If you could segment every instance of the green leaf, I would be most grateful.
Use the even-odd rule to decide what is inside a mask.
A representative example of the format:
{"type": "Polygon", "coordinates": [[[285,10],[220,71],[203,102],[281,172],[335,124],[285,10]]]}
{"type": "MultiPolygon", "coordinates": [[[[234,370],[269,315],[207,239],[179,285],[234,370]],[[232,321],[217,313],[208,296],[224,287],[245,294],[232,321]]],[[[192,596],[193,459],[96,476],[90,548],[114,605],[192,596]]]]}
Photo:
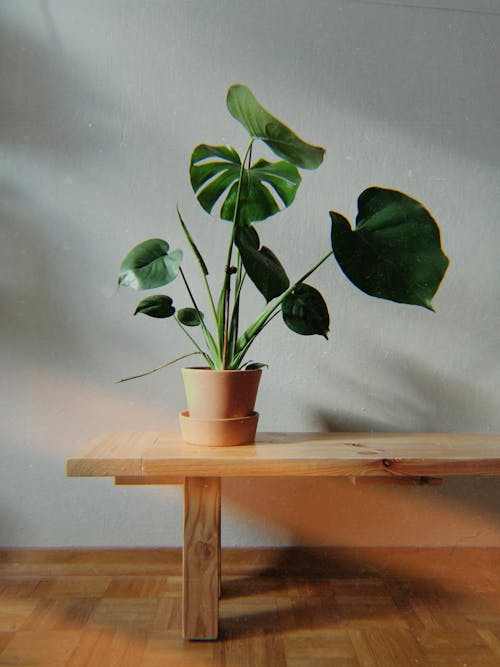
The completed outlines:
{"type": "Polygon", "coordinates": [[[205,277],[209,275],[208,269],[202,256],[190,234],[184,221],[181,216],[179,209],[177,207],[177,212],[179,221],[186,237],[201,268],[202,272],[205,277]]]}
{"type": "Polygon", "coordinates": [[[319,167],[323,160],[325,149],[306,143],[284,124],[262,107],[253,94],[245,85],[237,84],[230,87],[227,97],[227,105],[230,112],[247,130],[251,136],[264,141],[275,154],[300,168],[313,169],[319,167]]]}
{"type": "Polygon", "coordinates": [[[268,368],[268,365],[264,363],[256,362],[249,362],[245,364],[242,368],[246,370],[258,370],[264,368],[268,368]]]}
{"type": "Polygon", "coordinates": [[[312,335],[317,334],[328,338],[330,320],[327,306],[320,292],[314,288],[304,283],[299,283],[293,291],[283,300],[282,307],[282,314],[285,324],[293,331],[301,335],[312,335]]]}
{"type": "Polygon", "coordinates": [[[172,304],[174,303],[171,298],[165,295],[154,295],[145,298],[138,304],[134,312],[134,316],[140,313],[157,318],[167,318],[173,316],[175,313],[175,309],[172,304]]]}
{"type": "Polygon", "coordinates": [[[177,317],[180,323],[186,326],[192,327],[199,326],[204,317],[203,313],[193,308],[182,308],[177,311],[177,317]]]}
{"type": "Polygon", "coordinates": [[[220,217],[225,220],[233,221],[240,177],[241,181],[238,215],[239,223],[246,224],[264,220],[292,204],[301,180],[300,174],[294,165],[284,161],[272,163],[260,159],[249,168],[241,169],[241,159],[233,148],[226,146],[211,146],[203,144],[196,147],[191,157],[190,170],[191,184],[201,206],[210,214],[220,200],[220,217]]]}
{"type": "Polygon", "coordinates": [[[121,264],[119,275],[119,285],[130,287],[134,289],[154,289],[165,285],[174,280],[177,276],[182,259],[182,250],[176,250],[170,251],[168,242],[154,238],[145,241],[137,245],[126,255],[121,264]]]}
{"type": "Polygon", "coordinates": [[[191,352],[176,358],[161,365],[151,370],[129,377],[117,381],[117,383],[121,383],[140,378],[145,377],[154,373],[160,370],[176,363],[188,357],[196,355],[205,354],[201,352],[191,352]]]}
{"type": "Polygon", "coordinates": [[[257,288],[263,295],[268,302],[283,293],[289,286],[289,280],[284,269],[278,259],[270,249],[264,246],[260,248],[260,241],[258,235],[253,226],[247,227],[237,226],[235,234],[235,243],[240,253],[243,264],[247,273],[257,288]]]}
{"type": "Polygon", "coordinates": [[[358,211],[355,230],[352,230],[349,221],[339,213],[330,212],[332,224],[331,233],[332,247],[336,258],[344,273],[355,286],[369,295],[401,303],[418,305],[433,310],[431,302],[443,278],[449,262],[441,247],[439,227],[431,215],[420,202],[399,191],[372,187],[363,192],[358,199],[358,211]]]}

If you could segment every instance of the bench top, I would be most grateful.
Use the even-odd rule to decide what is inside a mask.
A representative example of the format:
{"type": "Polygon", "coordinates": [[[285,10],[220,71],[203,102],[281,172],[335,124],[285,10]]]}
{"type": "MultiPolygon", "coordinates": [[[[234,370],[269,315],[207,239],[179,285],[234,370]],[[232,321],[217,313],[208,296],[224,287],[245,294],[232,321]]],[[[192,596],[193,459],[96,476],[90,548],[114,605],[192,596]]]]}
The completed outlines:
{"type": "Polygon", "coordinates": [[[414,477],[464,475],[500,475],[500,434],[403,433],[259,433],[255,444],[229,447],[210,447],[190,445],[183,441],[179,433],[149,432],[113,432],[101,435],[93,440],[67,461],[67,476],[160,478],[164,476],[221,477],[328,476],[414,477]]]}

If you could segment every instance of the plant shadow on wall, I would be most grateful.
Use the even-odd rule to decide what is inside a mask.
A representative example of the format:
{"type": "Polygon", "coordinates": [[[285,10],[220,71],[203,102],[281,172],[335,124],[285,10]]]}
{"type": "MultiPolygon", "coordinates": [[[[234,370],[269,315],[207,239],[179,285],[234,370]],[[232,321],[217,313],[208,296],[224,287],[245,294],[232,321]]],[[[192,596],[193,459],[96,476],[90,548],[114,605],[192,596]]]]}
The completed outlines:
{"type": "MultiPolygon", "coordinates": [[[[328,307],[321,293],[309,283],[309,278],[324,264],[334,258],[347,278],[365,294],[398,303],[414,305],[433,310],[431,303],[448,267],[448,260],[441,247],[439,226],[420,202],[399,191],[375,186],[368,187],[358,196],[358,212],[354,227],[340,212],[330,211],[330,226],[324,225],[328,251],[301,276],[290,278],[274,251],[261,244],[257,227],[293,204],[302,179],[301,171],[318,169],[323,161],[325,149],[305,142],[281,121],[266,110],[245,85],[235,84],[228,89],[226,102],[228,111],[247,131],[249,140],[241,156],[232,146],[200,144],[192,152],[189,171],[192,188],[201,207],[208,213],[214,213],[228,228],[227,259],[220,272],[221,288],[215,293],[208,261],[202,254],[178,208],[178,223],[197,262],[205,287],[203,311],[183,268],[183,250],[171,248],[165,239],[153,238],[139,243],[121,261],[118,285],[139,290],[155,290],[170,284],[179,276],[185,287],[187,305],[179,308],[168,294],[154,294],[141,299],[133,313],[173,321],[188,339],[192,351],[157,368],[126,379],[143,377],[190,356],[200,355],[207,370],[203,382],[217,371],[225,372],[227,379],[238,370],[242,377],[265,366],[265,362],[248,360],[249,351],[258,337],[278,315],[290,330],[302,336],[318,335],[328,339],[330,320],[328,307]],[[247,289],[250,283],[266,301],[262,311],[249,325],[239,319],[242,300],[250,298],[247,289]],[[260,155],[261,149],[273,153],[272,163],[260,155]]],[[[249,412],[226,417],[248,418],[249,412]]]]}
{"type": "MultiPolygon", "coordinates": [[[[490,431],[488,419],[481,416],[494,414],[496,404],[486,392],[479,392],[473,383],[444,373],[439,369],[419,358],[412,358],[410,354],[403,354],[392,351],[383,361],[383,374],[377,376],[377,386],[371,384],[368,392],[366,376],[371,374],[368,365],[363,375],[345,372],[336,368],[334,373],[323,367],[318,370],[320,380],[328,384],[334,376],[336,386],[340,385],[347,394],[359,397],[357,404],[358,412],[343,411],[336,402],[330,411],[326,402],[320,409],[305,402],[311,419],[318,431],[334,431],[439,432],[470,432],[470,423],[478,422],[482,425],[481,432],[490,431]]],[[[377,351],[374,346],[373,359],[377,351]]]]}

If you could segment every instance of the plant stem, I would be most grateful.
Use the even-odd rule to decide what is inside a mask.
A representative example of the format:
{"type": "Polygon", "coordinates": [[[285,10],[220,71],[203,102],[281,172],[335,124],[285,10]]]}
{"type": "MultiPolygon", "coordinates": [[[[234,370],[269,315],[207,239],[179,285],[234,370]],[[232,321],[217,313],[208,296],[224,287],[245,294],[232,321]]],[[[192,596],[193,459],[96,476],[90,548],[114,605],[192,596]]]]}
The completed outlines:
{"type": "Polygon", "coordinates": [[[179,222],[191,248],[198,262],[209,299],[216,326],[217,324],[217,316],[212,293],[207,279],[208,269],[202,256],[190,234],[188,229],[180,213],[179,207],[177,207],[177,213],[179,222]]]}
{"type": "Polygon", "coordinates": [[[292,293],[297,286],[302,283],[326,261],[334,252],[330,251],[310,269],[298,280],[289,287],[286,291],[281,294],[277,300],[268,307],[240,337],[236,344],[236,355],[235,360],[239,366],[250,346],[258,335],[274,315],[281,304],[288,295],[292,293]]]}
{"type": "MultiPolygon", "coordinates": [[[[176,316],[174,318],[177,323],[181,329],[198,351],[198,352],[191,354],[201,354],[205,359],[205,360],[212,369],[216,366],[213,361],[202,349],[191,334],[187,330],[182,324],[176,316]]],[[[190,355],[185,355],[188,356],[190,355]]]]}
{"type": "MultiPolygon", "coordinates": [[[[194,308],[198,313],[200,325],[204,335],[206,343],[215,358],[216,363],[219,363],[220,358],[218,350],[212,335],[205,324],[202,314],[197,305],[196,301],[181,267],[178,270],[182,278],[194,308]]],[[[176,321],[180,323],[176,317],[176,321]]]]}
{"type": "Polygon", "coordinates": [[[195,310],[199,313],[200,313],[199,309],[197,305],[191,290],[184,273],[181,266],[180,268],[179,266],[179,272],[182,278],[188,293],[193,306],[195,310]]]}
{"type": "Polygon", "coordinates": [[[215,323],[216,325],[217,323],[217,317],[216,310],[212,294],[208,283],[207,276],[203,273],[203,278],[207,293],[208,293],[211,308],[215,323]]]}
{"type": "Polygon", "coordinates": [[[135,379],[147,376],[155,372],[171,365],[185,358],[196,355],[205,353],[201,352],[193,352],[183,355],[163,364],[156,368],[152,370],[136,375],[126,378],[120,380],[116,383],[120,383],[135,379]]]}
{"type": "Polygon", "coordinates": [[[222,312],[222,326],[219,327],[219,331],[222,331],[222,368],[226,369],[228,365],[229,310],[230,304],[231,265],[233,248],[241,194],[242,183],[245,167],[245,163],[250,155],[254,139],[253,137],[249,142],[245,150],[241,164],[235,203],[230,240],[226,263],[224,280],[222,292],[219,304],[223,303],[222,312]]]}
{"type": "Polygon", "coordinates": [[[246,273],[243,269],[240,253],[238,251],[237,271],[235,285],[235,290],[233,302],[233,310],[230,322],[229,335],[229,342],[231,359],[235,353],[236,342],[238,338],[239,326],[239,317],[240,295],[246,275],[246,273]]]}

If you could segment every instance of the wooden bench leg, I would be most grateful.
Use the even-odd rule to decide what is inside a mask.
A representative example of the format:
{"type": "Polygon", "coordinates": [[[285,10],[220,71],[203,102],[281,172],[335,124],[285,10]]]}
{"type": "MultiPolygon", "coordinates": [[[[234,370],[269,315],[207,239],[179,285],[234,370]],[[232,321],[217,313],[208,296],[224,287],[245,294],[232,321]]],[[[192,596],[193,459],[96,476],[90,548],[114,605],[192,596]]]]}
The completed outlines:
{"type": "Polygon", "coordinates": [[[183,561],[183,636],[187,639],[217,639],[218,633],[219,600],[220,590],[220,530],[221,478],[186,477],[184,485],[184,538],[183,561]]]}

